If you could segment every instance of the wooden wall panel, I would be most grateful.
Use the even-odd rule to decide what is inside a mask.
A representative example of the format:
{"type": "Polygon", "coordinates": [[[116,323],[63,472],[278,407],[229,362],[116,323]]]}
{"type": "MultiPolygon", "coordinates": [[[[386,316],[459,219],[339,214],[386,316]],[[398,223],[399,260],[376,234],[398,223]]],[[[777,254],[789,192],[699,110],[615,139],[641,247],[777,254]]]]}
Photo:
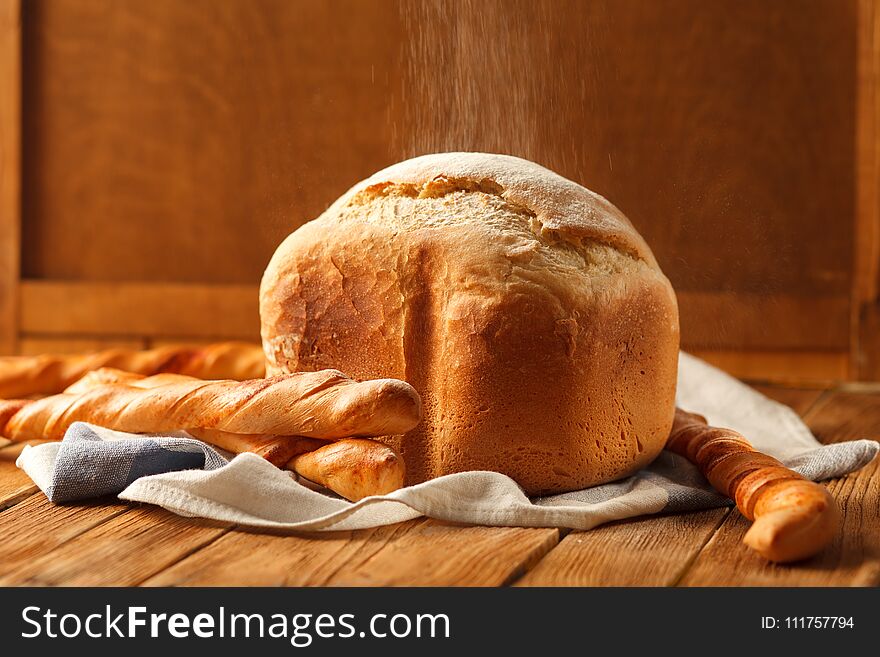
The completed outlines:
{"type": "Polygon", "coordinates": [[[855,0],[824,0],[708,2],[701,0],[639,0],[516,2],[487,0],[470,12],[448,12],[449,4],[416,2],[406,28],[423,31],[416,53],[426,61],[421,74],[430,84],[407,85],[400,113],[406,122],[402,133],[416,136],[412,152],[435,149],[511,151],[531,157],[607,196],[636,223],[678,288],[689,291],[741,291],[753,293],[846,296],[850,288],[853,204],[857,10],[855,0]],[[426,104],[433,108],[426,135],[418,135],[426,104]],[[432,44],[452,40],[458,48],[437,50],[432,44]],[[453,93],[436,96],[431,90],[444,85],[453,93]]]}
{"type": "Polygon", "coordinates": [[[286,0],[150,0],[31,0],[25,6],[25,137],[24,275],[29,278],[232,283],[256,283],[276,245],[292,229],[318,213],[355,181],[389,163],[386,108],[391,60],[397,54],[396,7],[385,2],[286,0]]]}
{"type": "Polygon", "coordinates": [[[109,283],[28,281],[21,285],[21,331],[25,334],[46,335],[52,333],[75,336],[176,338],[239,339],[259,341],[258,294],[255,286],[145,283],[109,283]]]}
{"type": "Polygon", "coordinates": [[[18,352],[22,355],[63,354],[80,354],[112,348],[137,349],[143,349],[148,346],[145,340],[133,338],[121,338],[117,339],[97,337],[90,338],[74,337],[39,337],[25,336],[20,339],[18,352]]]}
{"type": "MultiPolygon", "coordinates": [[[[864,216],[863,147],[865,104],[856,84],[865,77],[865,13],[874,0],[708,3],[698,0],[387,1],[177,0],[29,0],[24,13],[24,124],[23,274],[27,279],[78,282],[91,291],[91,283],[136,282],[158,285],[254,286],[275,246],[290,230],[316,215],[352,183],[388,162],[431,150],[493,150],[531,157],[605,195],[623,209],[645,236],[680,295],[684,345],[758,370],[764,353],[770,372],[803,355],[798,371],[833,379],[857,360],[853,327],[862,307],[854,303],[856,215],[864,216]]],[[[243,301],[233,325],[247,327],[253,304],[243,301]]]]}
{"type": "Polygon", "coordinates": [[[11,353],[15,351],[17,339],[17,304],[20,250],[20,196],[21,174],[20,168],[21,122],[20,116],[21,66],[21,21],[19,0],[0,0],[0,353],[11,353]]]}
{"type": "Polygon", "coordinates": [[[878,82],[880,78],[880,9],[876,0],[860,0],[859,7],[860,16],[858,35],[858,68],[857,159],[858,165],[854,263],[856,279],[853,288],[853,307],[851,351],[855,378],[880,381],[880,104],[878,100],[878,82]]]}

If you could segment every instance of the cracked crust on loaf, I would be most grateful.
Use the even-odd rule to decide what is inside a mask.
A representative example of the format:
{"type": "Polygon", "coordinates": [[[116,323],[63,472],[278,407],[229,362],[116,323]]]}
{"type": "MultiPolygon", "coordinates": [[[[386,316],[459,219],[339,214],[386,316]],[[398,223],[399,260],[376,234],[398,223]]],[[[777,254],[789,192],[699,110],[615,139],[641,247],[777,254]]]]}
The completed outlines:
{"type": "Polygon", "coordinates": [[[422,425],[405,435],[384,439],[405,457],[409,484],[464,470],[493,470],[512,476],[530,495],[578,490],[630,474],[651,461],[662,448],[672,423],[678,350],[678,316],[674,293],[645,243],[622,213],[602,197],[531,162],[508,156],[456,153],[420,157],[390,167],[353,187],[323,214],[291,234],[278,249],[265,272],[261,288],[262,337],[270,373],[336,368],[355,378],[395,377],[410,382],[422,396],[425,413],[422,425]]]}

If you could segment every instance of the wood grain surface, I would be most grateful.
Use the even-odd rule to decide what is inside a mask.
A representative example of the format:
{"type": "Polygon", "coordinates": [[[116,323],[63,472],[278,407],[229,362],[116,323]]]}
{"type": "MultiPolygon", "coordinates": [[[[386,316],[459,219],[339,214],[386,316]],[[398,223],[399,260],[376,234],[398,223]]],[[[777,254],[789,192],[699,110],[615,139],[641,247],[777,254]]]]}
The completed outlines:
{"type": "Polygon", "coordinates": [[[353,183],[394,160],[388,152],[391,122],[385,116],[399,40],[396,6],[377,0],[262,0],[114,2],[85,0],[32,0],[25,7],[24,139],[28,146],[24,163],[24,276],[32,279],[256,284],[276,245],[295,227],[314,217],[353,183]]]}
{"type": "Polygon", "coordinates": [[[770,382],[795,386],[820,384],[829,385],[849,380],[852,362],[848,354],[840,351],[822,351],[818,352],[797,350],[766,351],[688,349],[689,352],[734,376],[745,380],[770,382]]]}
{"type": "MultiPolygon", "coordinates": [[[[0,515],[0,533],[4,537],[0,544],[0,559],[2,576],[7,576],[13,571],[44,555],[48,554],[102,523],[125,512],[128,508],[114,499],[98,500],[91,504],[54,505],[41,493],[29,496],[19,504],[0,515]]],[[[83,562],[83,569],[89,565],[83,562]]]]}
{"type": "Polygon", "coordinates": [[[854,272],[851,353],[855,364],[854,373],[859,379],[880,380],[880,94],[877,89],[880,82],[880,5],[876,0],[858,0],[859,17],[857,40],[858,49],[857,124],[857,161],[854,272]]]}
{"type": "Polygon", "coordinates": [[[420,519],[396,525],[352,532],[337,532],[296,537],[232,532],[148,581],[149,585],[212,585],[222,582],[230,585],[289,586],[499,586],[508,584],[530,568],[558,543],[559,531],[555,529],[502,528],[454,526],[427,519],[420,519]]]}
{"type": "Polygon", "coordinates": [[[143,349],[147,347],[147,341],[139,338],[63,337],[43,337],[35,335],[31,335],[20,339],[19,344],[19,354],[24,355],[61,354],[80,354],[114,348],[133,349],[143,349]]]}
{"type": "Polygon", "coordinates": [[[153,338],[199,336],[205,339],[259,339],[258,295],[256,286],[141,283],[128,284],[30,281],[23,284],[21,291],[21,329],[24,334],[50,334],[102,336],[149,336],[153,338]]]}
{"type": "MultiPolygon", "coordinates": [[[[178,516],[154,507],[137,507],[114,515],[90,529],[62,541],[57,541],[57,546],[37,547],[29,558],[0,576],[0,585],[63,586],[136,585],[209,543],[227,531],[226,527],[203,521],[178,516]]],[[[54,506],[44,521],[57,520],[59,514],[69,513],[68,506],[54,506]]],[[[91,514],[86,511],[86,523],[91,514]]]]}
{"type": "Polygon", "coordinates": [[[676,584],[693,560],[727,515],[728,509],[714,509],[708,511],[638,519],[602,526],[586,532],[571,532],[555,548],[515,585],[520,586],[670,586],[676,584]]]}
{"type": "Polygon", "coordinates": [[[834,296],[796,296],[757,294],[737,292],[695,292],[680,289],[676,292],[680,307],[680,320],[683,337],[688,348],[693,350],[722,348],[736,344],[738,353],[758,348],[766,350],[808,350],[840,353],[840,346],[848,344],[850,327],[848,298],[834,296]],[[816,317],[824,317],[823,322],[810,321],[816,317]]]}
{"type": "Polygon", "coordinates": [[[830,393],[826,387],[787,387],[779,385],[757,383],[750,386],[767,397],[792,408],[801,418],[824,397],[830,393]]]}
{"type": "Polygon", "coordinates": [[[0,446],[0,510],[4,509],[17,503],[35,492],[37,488],[29,476],[15,466],[15,462],[24,445],[14,445],[0,446]]]}
{"type": "Polygon", "coordinates": [[[859,0],[858,5],[859,16],[857,38],[858,55],[857,68],[858,76],[857,96],[857,155],[858,161],[857,194],[856,235],[854,264],[855,284],[853,288],[857,302],[874,303],[880,300],[880,106],[878,102],[878,84],[880,80],[880,10],[877,0],[859,0]]]}

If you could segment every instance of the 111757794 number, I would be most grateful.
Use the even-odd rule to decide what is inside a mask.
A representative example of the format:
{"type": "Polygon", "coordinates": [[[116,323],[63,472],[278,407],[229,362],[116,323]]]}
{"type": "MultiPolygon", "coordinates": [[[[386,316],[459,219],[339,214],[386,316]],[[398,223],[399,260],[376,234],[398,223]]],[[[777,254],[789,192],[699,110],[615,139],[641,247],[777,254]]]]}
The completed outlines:
{"type": "Polygon", "coordinates": [[[765,616],[761,618],[761,625],[762,629],[854,629],[854,619],[852,616],[848,617],[838,616],[791,616],[783,618],[778,618],[771,616],[765,616]]]}

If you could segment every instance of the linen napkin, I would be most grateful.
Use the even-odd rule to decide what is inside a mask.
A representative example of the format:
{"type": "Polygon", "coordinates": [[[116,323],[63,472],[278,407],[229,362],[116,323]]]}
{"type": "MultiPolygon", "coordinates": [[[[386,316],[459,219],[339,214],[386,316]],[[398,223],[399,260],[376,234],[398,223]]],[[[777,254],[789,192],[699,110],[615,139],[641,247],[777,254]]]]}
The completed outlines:
{"type": "MultiPolygon", "coordinates": [[[[133,436],[78,422],[70,427],[62,442],[26,447],[16,462],[54,502],[115,493],[122,499],[158,505],[184,516],[202,517],[249,527],[276,530],[348,530],[381,526],[423,516],[444,520],[482,525],[562,527],[588,529],[609,521],[664,512],[695,510],[732,504],[728,499],[714,492],[692,463],[665,450],[649,467],[624,480],[564,494],[529,499],[512,479],[494,472],[468,472],[450,475],[354,503],[314,490],[255,454],[241,454],[229,460],[208,446],[181,433],[164,436],[133,436]]],[[[680,359],[677,405],[705,415],[711,424],[739,430],[761,451],[774,456],[809,479],[817,480],[844,475],[872,461],[880,446],[872,439],[821,446],[791,409],[773,401],[708,364],[682,352],[680,359]]]]}

